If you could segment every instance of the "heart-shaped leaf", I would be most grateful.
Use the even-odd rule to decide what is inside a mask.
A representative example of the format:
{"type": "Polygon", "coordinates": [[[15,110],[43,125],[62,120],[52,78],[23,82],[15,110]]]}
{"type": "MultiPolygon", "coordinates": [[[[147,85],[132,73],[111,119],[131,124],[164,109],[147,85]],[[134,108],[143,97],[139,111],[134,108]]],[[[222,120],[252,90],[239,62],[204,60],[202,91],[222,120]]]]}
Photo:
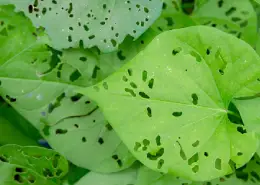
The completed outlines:
{"type": "Polygon", "coordinates": [[[102,0],[88,1],[80,0],[74,1],[70,0],[65,2],[63,1],[51,1],[25,0],[21,1],[13,0],[6,0],[1,3],[4,4],[10,3],[16,6],[17,10],[22,11],[31,19],[35,26],[41,26],[45,28],[52,41],[53,47],[57,49],[76,47],[83,43],[85,48],[90,48],[96,45],[102,52],[110,52],[116,50],[119,44],[122,43],[126,36],[130,35],[137,38],[151,26],[151,24],[160,16],[162,4],[161,0],[155,0],[151,1],[143,0],[102,0]]]}
{"type": "Polygon", "coordinates": [[[243,126],[234,124],[228,119],[228,114],[235,114],[227,109],[233,97],[243,88],[257,79],[260,73],[260,59],[253,49],[246,43],[228,34],[213,28],[202,26],[197,26],[166,32],[157,37],[141,52],[130,62],[118,71],[97,85],[80,91],[96,101],[103,111],[105,116],[128,147],[137,158],[147,166],[157,171],[173,173],[178,176],[200,181],[208,180],[223,176],[231,172],[234,162],[238,168],[248,162],[258,147],[258,139],[254,132],[243,133],[243,126]]]}

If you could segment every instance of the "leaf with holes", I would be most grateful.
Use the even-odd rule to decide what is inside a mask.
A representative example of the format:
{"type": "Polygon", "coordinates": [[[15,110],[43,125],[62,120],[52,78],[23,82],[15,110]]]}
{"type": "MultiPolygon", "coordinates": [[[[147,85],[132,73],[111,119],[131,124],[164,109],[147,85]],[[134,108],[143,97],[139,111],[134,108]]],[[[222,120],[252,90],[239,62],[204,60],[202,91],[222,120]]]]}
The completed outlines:
{"type": "Polygon", "coordinates": [[[0,56],[0,93],[6,101],[14,107],[17,111],[34,125],[41,133],[53,148],[62,154],[73,163],[79,166],[100,172],[110,172],[119,171],[129,167],[135,159],[118,137],[112,127],[105,119],[96,104],[81,94],[74,92],[74,89],[84,86],[89,86],[97,81],[93,75],[98,64],[94,55],[88,51],[78,50],[72,49],[62,52],[47,48],[40,36],[36,37],[33,33],[36,31],[28,21],[22,15],[14,14],[11,7],[3,7],[0,11],[0,22],[2,18],[10,21],[5,23],[7,27],[15,23],[14,20],[18,20],[19,28],[8,31],[8,37],[4,36],[0,37],[0,46],[4,52],[0,56]],[[62,146],[61,143],[67,143],[62,146]],[[14,44],[11,48],[10,44],[14,44]]]}
{"type": "Polygon", "coordinates": [[[247,163],[258,147],[258,139],[255,132],[243,133],[243,126],[234,124],[228,119],[228,114],[236,114],[228,109],[230,102],[239,90],[257,79],[260,73],[260,58],[248,44],[228,34],[213,28],[202,26],[197,26],[165,32],[157,37],[141,52],[130,62],[118,71],[97,85],[78,91],[87,95],[99,104],[105,116],[127,146],[138,159],[148,167],[161,172],[168,172],[186,178],[199,181],[208,180],[223,176],[231,172],[234,162],[238,168],[247,163]]]}
{"type": "Polygon", "coordinates": [[[86,1],[82,0],[62,2],[63,1],[48,1],[28,0],[22,1],[12,0],[2,1],[2,4],[10,3],[15,5],[18,11],[23,11],[32,21],[36,27],[41,26],[45,28],[52,41],[53,47],[57,49],[60,49],[79,46],[79,44],[84,44],[84,48],[90,48],[96,45],[102,52],[110,52],[116,50],[118,45],[122,42],[127,35],[130,35],[137,38],[148,29],[151,24],[158,18],[161,12],[162,3],[161,0],[108,0],[86,1]]]}
{"type": "Polygon", "coordinates": [[[13,174],[8,174],[3,180],[1,174],[1,180],[4,181],[10,180],[12,176],[12,181],[16,181],[22,184],[27,184],[32,183],[39,184],[37,180],[39,177],[40,181],[47,183],[47,181],[52,184],[55,183],[59,184],[60,180],[67,174],[68,170],[68,164],[67,160],[54,151],[43,148],[37,147],[23,147],[16,145],[5,145],[0,148],[0,171],[5,169],[9,173],[13,170],[13,174]]]}
{"type": "Polygon", "coordinates": [[[1,176],[0,181],[1,185],[17,185],[15,184],[24,185],[57,185],[57,184],[50,180],[40,175],[36,172],[30,169],[25,168],[22,166],[13,164],[5,163],[4,163],[0,161],[0,170],[1,176]]]}
{"type": "Polygon", "coordinates": [[[207,2],[203,2],[201,6],[197,7],[196,11],[193,13],[192,18],[198,23],[204,25],[212,26],[224,31],[244,40],[254,47],[257,36],[257,19],[256,14],[249,0],[209,0],[207,2]]]}
{"type": "Polygon", "coordinates": [[[75,185],[88,185],[92,184],[99,185],[134,185],[136,180],[137,173],[137,169],[136,167],[132,167],[128,169],[121,172],[108,174],[101,174],[93,172],[91,172],[86,175],[79,180],[75,185]]]}
{"type": "Polygon", "coordinates": [[[109,53],[101,53],[94,50],[92,51],[96,54],[97,58],[99,64],[96,69],[96,73],[93,73],[93,78],[98,78],[99,82],[105,78],[113,73],[129,61],[134,57],[148,45],[154,38],[157,34],[153,29],[148,29],[141,37],[134,41],[133,42],[133,38],[127,37],[123,43],[119,46],[118,51],[109,53]]]}
{"type": "MultiPolygon", "coordinates": [[[[138,176],[136,185],[188,185],[253,185],[258,184],[258,180],[256,175],[255,178],[251,175],[252,169],[245,172],[241,172],[242,170],[237,171],[238,174],[227,175],[227,176],[215,179],[211,181],[205,182],[193,182],[186,180],[184,180],[178,177],[167,174],[162,174],[149,169],[145,167],[141,167],[138,173],[138,176]]],[[[259,168],[256,163],[252,161],[252,162],[249,163],[250,168],[254,166],[255,167],[259,168]]]]}
{"type": "Polygon", "coordinates": [[[192,19],[192,18],[183,12],[181,2],[180,0],[163,0],[163,10],[161,15],[159,18],[159,19],[150,27],[158,33],[160,33],[164,31],[180,28],[197,25],[196,24],[192,19]]]}

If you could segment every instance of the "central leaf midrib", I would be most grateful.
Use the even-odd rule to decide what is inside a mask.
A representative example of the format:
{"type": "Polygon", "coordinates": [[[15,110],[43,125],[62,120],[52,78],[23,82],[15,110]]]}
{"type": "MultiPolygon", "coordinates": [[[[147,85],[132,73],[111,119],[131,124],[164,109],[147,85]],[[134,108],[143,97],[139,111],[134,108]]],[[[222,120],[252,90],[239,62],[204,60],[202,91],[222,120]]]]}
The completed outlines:
{"type": "MultiPolygon", "coordinates": [[[[175,102],[167,100],[155,99],[156,98],[150,99],[146,99],[137,97],[133,97],[130,95],[123,94],[113,93],[109,92],[109,94],[117,96],[126,97],[132,98],[133,99],[137,99],[139,101],[151,101],[158,102],[169,103],[181,105],[190,107],[199,108],[203,109],[214,110],[225,113],[226,115],[227,111],[228,110],[222,109],[220,106],[219,109],[211,107],[202,106],[198,105],[188,104],[180,102],[175,102]]],[[[93,87],[88,87],[91,88],[93,87]]]]}

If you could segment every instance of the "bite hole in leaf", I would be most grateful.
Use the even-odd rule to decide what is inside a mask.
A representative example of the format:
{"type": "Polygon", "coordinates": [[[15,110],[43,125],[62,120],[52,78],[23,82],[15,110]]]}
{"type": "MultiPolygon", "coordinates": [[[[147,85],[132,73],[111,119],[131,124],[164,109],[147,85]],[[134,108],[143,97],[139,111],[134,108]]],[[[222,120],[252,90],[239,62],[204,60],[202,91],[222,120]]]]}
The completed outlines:
{"type": "Polygon", "coordinates": [[[160,169],[161,169],[164,164],[164,160],[162,159],[161,158],[158,162],[157,168],[160,169]]]}
{"type": "Polygon", "coordinates": [[[155,140],[156,140],[156,145],[159,146],[161,145],[161,137],[162,136],[158,135],[155,140]]]}
{"type": "Polygon", "coordinates": [[[136,96],[135,92],[131,89],[127,88],[125,88],[125,92],[130,93],[131,96],[136,97],[136,96]]]}
{"type": "Polygon", "coordinates": [[[148,86],[151,90],[153,88],[154,84],[154,79],[153,78],[151,79],[150,80],[148,84],[148,86]]]}
{"type": "Polygon", "coordinates": [[[195,165],[192,169],[193,172],[196,173],[199,171],[199,166],[197,165],[195,165]]]}
{"type": "Polygon", "coordinates": [[[139,94],[142,98],[149,99],[150,97],[144,92],[139,92],[139,94]]]}
{"type": "Polygon", "coordinates": [[[195,57],[195,58],[197,62],[201,62],[202,60],[201,56],[197,53],[195,51],[191,51],[190,54],[191,56],[195,57]]]}
{"type": "Polygon", "coordinates": [[[14,180],[19,183],[24,183],[24,181],[23,179],[19,174],[15,174],[14,176],[14,180]]]}
{"type": "Polygon", "coordinates": [[[180,51],[181,53],[182,48],[180,47],[178,47],[172,50],[172,55],[174,55],[174,56],[178,54],[180,51]]]}
{"type": "Polygon", "coordinates": [[[56,129],[56,133],[57,135],[61,134],[65,134],[69,131],[66,129],[56,129]]]}
{"type": "Polygon", "coordinates": [[[98,142],[101,146],[104,142],[103,137],[102,139],[101,136],[98,140],[98,142]]]}
{"type": "Polygon", "coordinates": [[[146,82],[148,73],[146,73],[148,72],[144,70],[142,73],[142,79],[145,83],[146,82]]]}
{"type": "Polygon", "coordinates": [[[198,141],[200,140],[198,140],[191,145],[194,147],[198,147],[200,142],[198,141]]]}
{"type": "MultiPolygon", "coordinates": [[[[80,100],[83,96],[84,95],[79,93],[75,95],[70,98],[72,102],[76,102],[80,100]]],[[[64,92],[64,96],[65,98],[65,94],[64,92]]]]}
{"type": "Polygon", "coordinates": [[[138,149],[142,146],[141,143],[137,142],[136,142],[134,147],[134,151],[138,151],[138,149]]]}
{"type": "Polygon", "coordinates": [[[103,84],[102,84],[105,90],[108,90],[108,86],[107,82],[103,82],[103,84]]]}
{"type": "Polygon", "coordinates": [[[217,158],[215,161],[215,167],[217,170],[221,170],[222,168],[222,163],[221,165],[222,161],[220,158],[217,158]]]}
{"type": "Polygon", "coordinates": [[[232,7],[226,11],[225,14],[226,16],[230,16],[232,14],[236,11],[236,8],[234,7],[232,7]]]}
{"type": "Polygon", "coordinates": [[[134,82],[130,82],[130,86],[135,89],[137,88],[137,86],[134,82]]]}
{"type": "Polygon", "coordinates": [[[175,117],[179,117],[182,116],[183,113],[181,112],[174,112],[171,114],[175,117]]]}
{"type": "Polygon", "coordinates": [[[199,160],[199,156],[198,153],[194,154],[188,161],[188,165],[192,165],[192,164],[197,162],[199,160]]]}
{"type": "Polygon", "coordinates": [[[152,111],[150,107],[147,107],[147,115],[150,117],[152,117],[152,111]]]}

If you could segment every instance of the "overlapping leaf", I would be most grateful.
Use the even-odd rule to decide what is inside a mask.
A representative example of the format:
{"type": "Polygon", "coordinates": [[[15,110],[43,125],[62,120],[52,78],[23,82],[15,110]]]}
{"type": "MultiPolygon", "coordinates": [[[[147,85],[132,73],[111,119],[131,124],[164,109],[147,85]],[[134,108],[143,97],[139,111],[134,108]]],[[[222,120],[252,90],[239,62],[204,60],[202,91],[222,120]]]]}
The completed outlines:
{"type": "Polygon", "coordinates": [[[60,184],[62,178],[67,174],[68,170],[68,164],[65,158],[64,158],[57,153],[51,150],[46,149],[37,147],[21,147],[17,145],[6,145],[1,147],[0,148],[0,166],[1,176],[0,180],[1,184],[6,185],[18,184],[27,185],[32,184],[36,185],[40,185],[44,184],[49,185],[60,184]]]}
{"type": "Polygon", "coordinates": [[[128,150],[118,137],[111,126],[105,119],[95,103],[91,101],[86,97],[73,91],[80,86],[87,86],[95,83],[96,79],[94,74],[98,63],[95,58],[90,52],[81,50],[69,50],[63,53],[55,50],[51,50],[45,45],[49,43],[45,37],[38,34],[29,21],[20,14],[15,14],[10,6],[0,8],[0,18],[4,23],[1,30],[7,29],[7,34],[0,36],[1,49],[3,52],[0,58],[0,93],[7,102],[11,104],[14,108],[34,125],[44,136],[52,147],[58,151],[75,164],[92,170],[105,172],[118,171],[130,166],[135,160],[128,150]]]}
{"type": "Polygon", "coordinates": [[[193,14],[192,17],[196,22],[200,24],[212,26],[224,31],[244,40],[253,46],[255,46],[257,35],[257,19],[256,14],[249,0],[244,0],[240,1],[234,0],[208,0],[200,3],[196,10],[193,14]]]}
{"type": "Polygon", "coordinates": [[[158,33],[169,30],[174,29],[186,27],[196,25],[196,24],[192,19],[192,18],[183,12],[181,5],[181,1],[179,0],[163,0],[163,10],[161,15],[159,18],[151,27],[154,30],[158,33]]]}
{"type": "Polygon", "coordinates": [[[13,110],[5,105],[0,106],[0,145],[8,144],[12,144],[25,145],[23,146],[30,145],[37,145],[37,143],[34,139],[38,138],[37,132],[38,131],[33,128],[31,128],[31,125],[13,110]],[[33,133],[28,133],[25,131],[33,131],[33,133]]]}
{"type": "Polygon", "coordinates": [[[106,52],[114,51],[127,35],[130,35],[137,38],[151,26],[151,25],[159,16],[161,12],[162,2],[158,0],[149,1],[145,0],[104,0],[88,1],[80,0],[74,1],[70,0],[65,2],[61,1],[53,1],[47,0],[43,1],[33,0],[25,0],[21,1],[17,0],[6,0],[1,3],[4,4],[10,3],[16,5],[17,10],[22,11],[31,19],[35,26],[43,26],[46,30],[52,41],[53,47],[60,49],[79,46],[79,44],[84,44],[84,48],[90,48],[96,45],[101,51],[106,52]]]}
{"type": "Polygon", "coordinates": [[[108,120],[125,143],[135,156],[147,166],[155,170],[163,172],[169,172],[189,179],[201,181],[217,178],[231,172],[234,162],[238,168],[248,162],[258,147],[258,138],[254,131],[245,133],[243,126],[234,124],[228,119],[228,114],[235,114],[228,110],[229,104],[237,92],[256,81],[260,73],[260,59],[253,49],[246,43],[230,35],[209,27],[198,26],[167,32],[160,35],[142,52],[129,63],[108,78],[97,85],[80,91],[97,101],[108,120]]]}

